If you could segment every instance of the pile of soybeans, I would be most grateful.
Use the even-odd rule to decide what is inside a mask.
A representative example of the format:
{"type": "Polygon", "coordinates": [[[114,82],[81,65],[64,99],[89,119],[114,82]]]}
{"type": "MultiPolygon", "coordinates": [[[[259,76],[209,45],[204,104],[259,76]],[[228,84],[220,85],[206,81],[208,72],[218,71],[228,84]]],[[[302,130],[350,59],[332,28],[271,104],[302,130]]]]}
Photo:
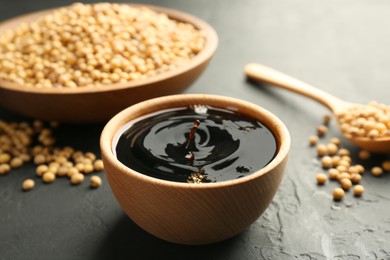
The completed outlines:
{"type": "Polygon", "coordinates": [[[204,33],[190,24],[177,21],[169,18],[166,14],[157,12],[145,7],[137,7],[124,4],[99,3],[95,4],[88,4],[76,3],[68,7],[57,9],[34,22],[21,24],[15,28],[1,33],[0,42],[0,79],[31,87],[44,88],[67,88],[88,87],[118,83],[128,82],[139,79],[144,79],[180,66],[188,62],[202,50],[205,44],[204,33]]]}
{"type": "Polygon", "coordinates": [[[76,150],[69,146],[63,147],[59,147],[55,145],[56,141],[53,131],[59,126],[56,122],[47,123],[37,120],[31,123],[27,122],[7,122],[0,119],[0,175],[5,175],[9,173],[14,169],[20,168],[25,164],[32,163],[36,165],[35,172],[37,177],[33,178],[26,178],[21,185],[23,190],[30,190],[34,188],[36,179],[41,179],[42,182],[47,184],[52,183],[59,178],[68,178],[70,183],[74,185],[81,184],[89,174],[89,184],[91,188],[96,188],[100,186],[102,182],[101,178],[96,173],[104,169],[102,160],[97,158],[95,153],[76,150]]]}
{"type": "MultiPolygon", "coordinates": [[[[318,185],[325,185],[330,180],[338,183],[340,186],[333,189],[332,194],[334,200],[339,201],[343,199],[347,191],[352,190],[353,195],[357,197],[362,196],[365,190],[360,183],[365,172],[369,171],[373,176],[378,177],[386,172],[390,172],[390,160],[385,160],[380,164],[368,169],[363,165],[354,163],[349,150],[342,147],[341,140],[336,137],[330,138],[329,142],[325,142],[320,143],[320,138],[324,137],[328,131],[328,125],[331,119],[329,115],[323,116],[323,123],[317,127],[317,134],[309,137],[309,144],[316,148],[316,152],[324,171],[317,174],[316,179],[318,185]]],[[[380,108],[386,112],[380,114],[377,121],[371,111],[366,112],[367,116],[366,118],[361,111],[353,110],[351,114],[344,114],[340,116],[343,123],[344,131],[360,137],[379,138],[388,136],[388,132],[387,127],[390,126],[390,122],[386,116],[389,116],[388,111],[389,107],[375,102],[369,103],[375,108],[380,108]],[[372,133],[374,129],[378,135],[373,136],[372,133]]],[[[365,150],[360,150],[358,156],[363,162],[371,157],[371,153],[365,150]]]]}

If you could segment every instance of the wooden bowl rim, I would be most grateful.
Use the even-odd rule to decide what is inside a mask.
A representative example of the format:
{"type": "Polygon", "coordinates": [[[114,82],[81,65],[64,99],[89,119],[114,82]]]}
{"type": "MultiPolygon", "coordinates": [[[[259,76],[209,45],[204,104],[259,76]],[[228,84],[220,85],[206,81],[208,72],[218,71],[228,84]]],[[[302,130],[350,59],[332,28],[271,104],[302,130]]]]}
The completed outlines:
{"type": "Polygon", "coordinates": [[[102,132],[100,140],[100,145],[102,156],[112,165],[122,173],[145,182],[151,183],[155,185],[168,186],[181,189],[206,189],[221,188],[251,181],[271,172],[276,168],[287,158],[291,143],[289,131],[282,121],[278,117],[267,110],[259,106],[243,100],[219,95],[205,94],[177,94],[169,96],[160,97],[144,101],[131,106],[121,111],[108,121],[102,132]],[[183,106],[191,104],[207,104],[218,107],[215,103],[224,104],[230,104],[229,108],[238,108],[246,107],[267,119],[261,122],[266,125],[273,134],[277,132],[280,137],[277,153],[269,164],[255,172],[241,178],[219,182],[196,184],[175,182],[159,179],[140,173],[129,168],[120,162],[114,155],[112,150],[113,140],[115,136],[123,125],[137,117],[154,112],[159,110],[158,106],[164,109],[183,106]],[[134,112],[140,113],[135,117],[134,112]],[[271,123],[275,127],[269,127],[271,123]],[[163,106],[168,103],[170,106],[163,106]]]}
{"type": "MultiPolygon", "coordinates": [[[[158,12],[167,14],[169,18],[182,22],[190,23],[204,32],[206,40],[206,45],[201,51],[188,62],[176,68],[156,75],[149,78],[120,83],[119,83],[89,87],[65,88],[45,88],[29,87],[5,80],[0,79],[0,88],[21,92],[25,92],[37,94],[66,95],[93,93],[100,93],[114,91],[131,88],[142,88],[143,86],[151,84],[181,75],[195,68],[209,59],[210,59],[217,49],[218,41],[218,36],[215,30],[207,23],[201,19],[185,12],[173,9],[153,5],[132,3],[113,3],[111,4],[127,5],[137,7],[146,7],[158,12]]],[[[35,20],[53,11],[63,8],[70,7],[68,6],[64,6],[62,7],[47,9],[29,13],[12,18],[11,18],[0,23],[0,34],[8,29],[15,27],[26,20],[35,20]]]]}

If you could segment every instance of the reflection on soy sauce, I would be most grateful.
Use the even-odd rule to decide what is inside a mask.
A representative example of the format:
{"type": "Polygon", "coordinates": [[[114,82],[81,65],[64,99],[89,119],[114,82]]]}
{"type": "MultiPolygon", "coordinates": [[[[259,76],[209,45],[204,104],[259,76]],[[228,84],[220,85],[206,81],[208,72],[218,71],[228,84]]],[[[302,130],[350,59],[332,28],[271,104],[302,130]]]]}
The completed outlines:
{"type": "Polygon", "coordinates": [[[120,137],[116,146],[116,156],[126,166],[140,173],[164,180],[195,183],[224,181],[239,178],[252,173],[268,164],[274,156],[277,148],[275,139],[271,132],[259,121],[241,114],[225,109],[210,107],[204,107],[200,110],[193,107],[183,107],[175,109],[164,110],[145,117],[131,124],[120,137]]]}

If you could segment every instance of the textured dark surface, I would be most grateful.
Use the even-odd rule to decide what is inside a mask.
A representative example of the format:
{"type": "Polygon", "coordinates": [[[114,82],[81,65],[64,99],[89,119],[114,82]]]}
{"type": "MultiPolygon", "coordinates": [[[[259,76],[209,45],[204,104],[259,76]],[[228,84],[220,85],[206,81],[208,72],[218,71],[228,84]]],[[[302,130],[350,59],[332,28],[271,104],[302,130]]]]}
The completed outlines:
{"type": "MultiPolygon", "coordinates": [[[[315,183],[315,174],[321,170],[313,149],[308,147],[306,138],[313,133],[327,110],[309,99],[269,86],[259,86],[246,82],[242,69],[247,62],[259,62],[299,78],[346,100],[364,103],[373,100],[390,104],[390,2],[385,0],[329,0],[247,0],[237,1],[215,0],[180,0],[140,2],[175,8],[195,15],[212,24],[221,39],[215,56],[204,73],[187,92],[192,93],[209,93],[237,97],[262,106],[279,116],[289,129],[292,137],[292,144],[289,164],[280,189],[266,212],[245,232],[227,241],[212,245],[191,247],[171,244],[148,235],[125,216],[112,194],[104,173],[100,173],[104,182],[101,188],[92,191],[88,188],[87,183],[74,187],[64,180],[59,180],[49,186],[38,182],[36,188],[29,192],[21,192],[21,181],[34,175],[32,166],[26,166],[0,178],[0,259],[162,259],[272,259],[390,259],[390,177],[388,173],[378,179],[366,173],[362,182],[367,191],[362,198],[356,199],[348,192],[344,201],[339,203],[333,202],[330,194],[335,182],[319,188],[315,183]]],[[[74,146],[85,151],[99,152],[99,136],[103,125],[70,126],[62,126],[59,135],[60,144],[74,146]]],[[[68,4],[72,1],[38,1],[0,0],[0,20],[32,11],[68,4]]],[[[0,109],[0,119],[21,120],[22,118],[0,109]]],[[[332,121],[329,137],[340,135],[332,121]]],[[[387,157],[383,156],[369,161],[367,165],[373,165],[387,157]]],[[[344,143],[355,155],[359,150],[344,143]]]]}

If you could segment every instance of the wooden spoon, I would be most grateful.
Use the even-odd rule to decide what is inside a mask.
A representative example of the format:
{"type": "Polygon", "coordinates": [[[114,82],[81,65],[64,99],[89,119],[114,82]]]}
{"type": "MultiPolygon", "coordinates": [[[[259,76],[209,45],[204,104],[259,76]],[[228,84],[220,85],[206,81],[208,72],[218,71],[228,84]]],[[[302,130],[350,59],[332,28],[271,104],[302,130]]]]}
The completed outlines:
{"type": "Polygon", "coordinates": [[[332,95],[299,80],[275,70],[260,64],[252,63],[245,66],[244,71],[247,77],[254,80],[264,82],[308,97],[320,103],[328,108],[336,117],[340,130],[347,139],[359,147],[368,151],[376,153],[390,153],[390,137],[371,138],[365,137],[353,137],[349,134],[343,132],[340,126],[339,115],[354,107],[358,107],[359,106],[365,108],[369,106],[348,102],[340,99],[332,95]]]}

